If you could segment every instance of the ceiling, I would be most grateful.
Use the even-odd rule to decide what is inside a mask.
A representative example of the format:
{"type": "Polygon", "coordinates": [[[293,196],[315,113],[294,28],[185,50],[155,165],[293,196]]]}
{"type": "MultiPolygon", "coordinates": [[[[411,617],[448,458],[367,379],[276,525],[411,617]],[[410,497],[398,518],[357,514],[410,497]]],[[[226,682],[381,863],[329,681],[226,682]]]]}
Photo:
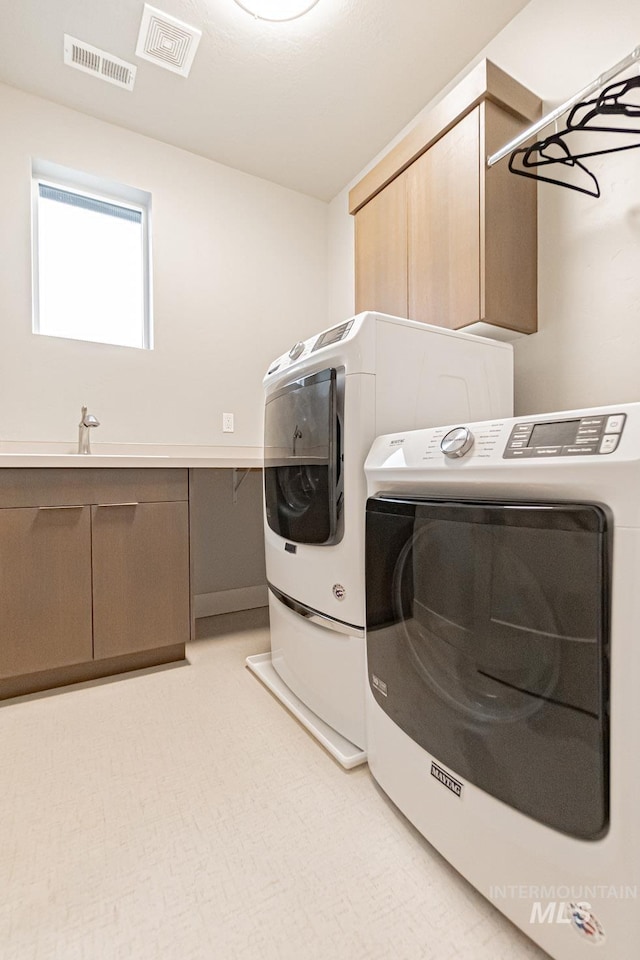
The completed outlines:
{"type": "Polygon", "coordinates": [[[203,35],[188,79],[134,56],[144,0],[1,0],[0,81],[323,200],[333,198],[525,5],[527,0],[360,0],[320,0],[307,15],[284,24],[255,20],[231,0],[152,0],[155,7],[202,30],[203,35]],[[63,35],[67,33],[138,67],[134,91],[128,92],[63,64],[63,35]]]}

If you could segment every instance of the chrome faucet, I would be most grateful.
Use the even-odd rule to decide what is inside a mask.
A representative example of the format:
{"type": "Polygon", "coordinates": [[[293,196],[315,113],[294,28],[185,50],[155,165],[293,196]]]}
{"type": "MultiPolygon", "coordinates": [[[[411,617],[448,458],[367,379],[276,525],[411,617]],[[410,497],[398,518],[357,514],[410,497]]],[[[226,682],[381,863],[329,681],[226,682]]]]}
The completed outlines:
{"type": "Polygon", "coordinates": [[[100,423],[94,415],[88,414],[86,405],[81,407],[81,420],[79,424],[78,454],[91,454],[90,443],[90,428],[99,427],[100,423]]]}

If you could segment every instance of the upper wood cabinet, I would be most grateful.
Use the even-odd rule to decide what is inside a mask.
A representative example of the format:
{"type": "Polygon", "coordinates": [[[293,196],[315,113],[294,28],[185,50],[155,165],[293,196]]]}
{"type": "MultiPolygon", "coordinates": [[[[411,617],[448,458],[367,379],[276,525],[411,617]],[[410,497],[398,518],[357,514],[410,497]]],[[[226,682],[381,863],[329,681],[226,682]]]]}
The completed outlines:
{"type": "Polygon", "coordinates": [[[414,319],[455,329],[477,321],[480,316],[481,282],[480,278],[479,183],[479,127],[477,107],[441,138],[407,169],[408,219],[408,316],[414,319]]]}
{"type": "Polygon", "coordinates": [[[472,324],[483,323],[521,333],[531,333],[537,329],[537,227],[535,182],[510,174],[506,159],[488,169],[486,159],[540,114],[540,100],[490,62],[485,60],[433,109],[349,194],[350,212],[355,215],[356,311],[375,310],[450,328],[474,330],[472,324]]]}
{"type": "Polygon", "coordinates": [[[356,266],[355,275],[357,304],[377,304],[375,308],[368,306],[357,306],[358,311],[365,309],[376,309],[381,312],[398,316],[406,316],[408,298],[407,271],[407,202],[406,193],[407,175],[399,176],[361,208],[355,219],[356,253],[356,266]]]}

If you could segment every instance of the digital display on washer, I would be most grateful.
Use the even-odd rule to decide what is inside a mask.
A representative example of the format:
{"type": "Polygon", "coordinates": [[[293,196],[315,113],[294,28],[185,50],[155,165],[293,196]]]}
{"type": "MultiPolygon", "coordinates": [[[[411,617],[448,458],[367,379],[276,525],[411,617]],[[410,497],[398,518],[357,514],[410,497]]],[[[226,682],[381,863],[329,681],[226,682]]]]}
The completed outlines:
{"type": "Polygon", "coordinates": [[[576,439],[576,435],[580,424],[580,420],[569,420],[535,424],[529,441],[528,446],[532,447],[545,446],[562,446],[575,443],[576,439]]]}
{"type": "Polygon", "coordinates": [[[353,321],[351,320],[327,331],[320,335],[314,344],[312,351],[313,352],[324,346],[337,342],[345,338],[352,325],[353,321]]]}

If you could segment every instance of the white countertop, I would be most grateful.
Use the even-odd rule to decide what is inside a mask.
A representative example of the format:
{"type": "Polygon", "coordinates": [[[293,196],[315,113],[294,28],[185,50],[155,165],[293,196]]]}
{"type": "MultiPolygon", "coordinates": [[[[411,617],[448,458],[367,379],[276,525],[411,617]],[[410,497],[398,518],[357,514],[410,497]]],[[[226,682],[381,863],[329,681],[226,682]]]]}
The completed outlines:
{"type": "Polygon", "coordinates": [[[72,443],[12,441],[0,441],[0,467],[44,467],[103,468],[108,467],[205,468],[261,468],[263,464],[263,451],[261,447],[152,444],[93,443],[91,455],[80,455],[75,452],[72,443]]]}

